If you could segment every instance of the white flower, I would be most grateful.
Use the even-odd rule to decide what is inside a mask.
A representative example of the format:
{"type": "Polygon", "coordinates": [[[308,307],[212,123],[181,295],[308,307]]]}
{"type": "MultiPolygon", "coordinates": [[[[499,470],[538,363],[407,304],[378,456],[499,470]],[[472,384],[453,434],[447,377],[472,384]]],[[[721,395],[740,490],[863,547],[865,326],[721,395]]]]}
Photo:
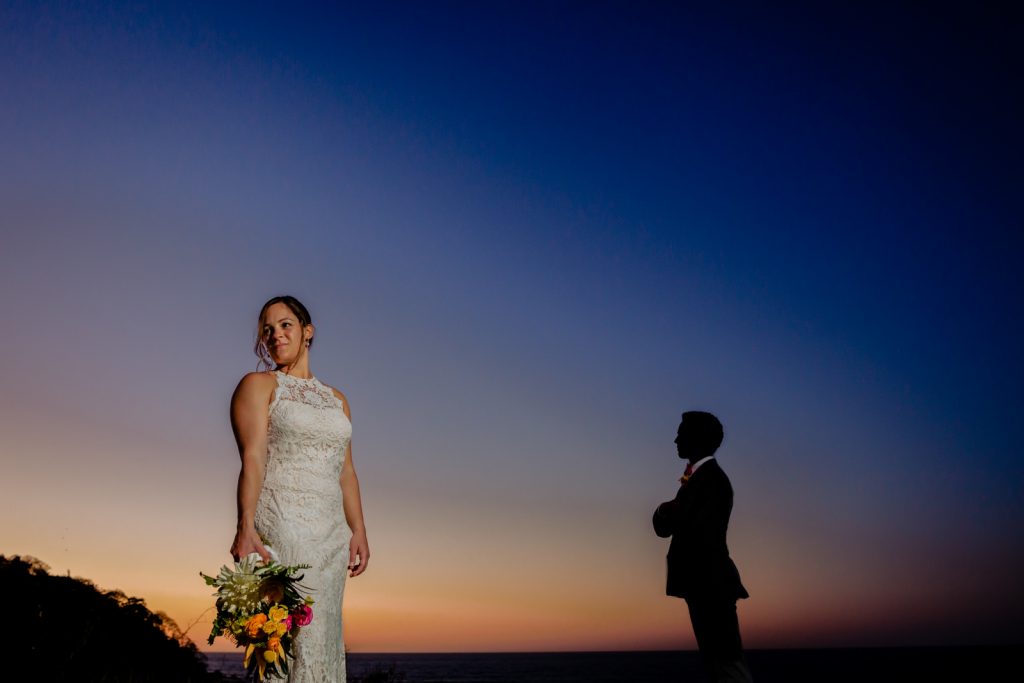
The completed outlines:
{"type": "Polygon", "coordinates": [[[232,613],[249,613],[258,609],[261,598],[260,585],[267,575],[279,572],[280,566],[276,560],[276,554],[272,554],[272,560],[265,564],[257,553],[253,553],[236,562],[233,570],[226,565],[222,567],[218,576],[208,583],[217,587],[218,606],[232,613]]]}

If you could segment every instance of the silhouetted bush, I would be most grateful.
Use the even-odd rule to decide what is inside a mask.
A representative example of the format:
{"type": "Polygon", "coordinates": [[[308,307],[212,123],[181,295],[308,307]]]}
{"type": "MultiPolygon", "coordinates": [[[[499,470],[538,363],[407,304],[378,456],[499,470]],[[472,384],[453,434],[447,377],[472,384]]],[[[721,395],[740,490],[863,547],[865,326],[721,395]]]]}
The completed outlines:
{"type": "Polygon", "coordinates": [[[13,602],[14,612],[6,614],[4,659],[25,672],[19,680],[58,681],[98,681],[144,683],[201,683],[236,680],[218,673],[208,672],[201,654],[167,615],[147,609],[143,600],[127,596],[118,590],[100,591],[88,580],[49,574],[49,567],[35,558],[0,555],[0,583],[9,599],[1,604],[13,602]]]}

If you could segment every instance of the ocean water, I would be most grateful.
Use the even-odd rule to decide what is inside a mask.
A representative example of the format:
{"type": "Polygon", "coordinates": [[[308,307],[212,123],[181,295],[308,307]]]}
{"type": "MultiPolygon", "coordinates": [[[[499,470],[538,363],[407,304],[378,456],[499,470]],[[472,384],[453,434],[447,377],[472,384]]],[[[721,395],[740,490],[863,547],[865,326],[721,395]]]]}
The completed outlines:
{"type": "MultiPolygon", "coordinates": [[[[697,683],[707,680],[697,652],[654,651],[650,652],[398,654],[348,653],[349,682],[353,682],[372,673],[393,669],[398,676],[387,681],[397,683],[675,683],[683,681],[697,683]]],[[[1024,652],[1023,646],[999,647],[810,649],[806,650],[756,650],[746,653],[754,679],[760,683],[865,683],[952,681],[963,683],[985,680],[1002,680],[1006,669],[1014,670],[1024,652]]],[[[210,668],[241,675],[241,656],[235,653],[207,654],[210,668]]]]}

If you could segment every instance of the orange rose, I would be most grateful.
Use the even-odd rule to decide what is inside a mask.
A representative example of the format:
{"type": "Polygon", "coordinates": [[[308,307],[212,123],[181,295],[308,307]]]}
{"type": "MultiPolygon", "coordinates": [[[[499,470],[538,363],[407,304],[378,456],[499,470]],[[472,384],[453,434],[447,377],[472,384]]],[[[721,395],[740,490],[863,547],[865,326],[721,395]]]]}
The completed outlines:
{"type": "Polygon", "coordinates": [[[265,614],[259,613],[249,619],[246,625],[246,631],[249,636],[253,638],[257,637],[263,629],[264,624],[267,622],[267,617],[265,614]]]}

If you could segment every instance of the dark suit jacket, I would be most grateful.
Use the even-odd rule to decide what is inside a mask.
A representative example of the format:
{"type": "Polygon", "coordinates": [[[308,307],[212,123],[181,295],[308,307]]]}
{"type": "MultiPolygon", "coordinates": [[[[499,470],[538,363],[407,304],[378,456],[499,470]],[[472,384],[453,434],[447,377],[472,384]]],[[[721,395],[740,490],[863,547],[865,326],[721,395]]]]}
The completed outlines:
{"type": "Polygon", "coordinates": [[[750,596],[741,583],[738,571],[729,554],[726,542],[727,529],[733,503],[733,491],[727,476],[714,459],[702,465],[680,489],[674,499],[661,504],[654,513],[653,521],[656,534],[661,537],[672,537],[667,558],[668,568],[666,594],[691,600],[700,599],[733,601],[750,596]]]}

